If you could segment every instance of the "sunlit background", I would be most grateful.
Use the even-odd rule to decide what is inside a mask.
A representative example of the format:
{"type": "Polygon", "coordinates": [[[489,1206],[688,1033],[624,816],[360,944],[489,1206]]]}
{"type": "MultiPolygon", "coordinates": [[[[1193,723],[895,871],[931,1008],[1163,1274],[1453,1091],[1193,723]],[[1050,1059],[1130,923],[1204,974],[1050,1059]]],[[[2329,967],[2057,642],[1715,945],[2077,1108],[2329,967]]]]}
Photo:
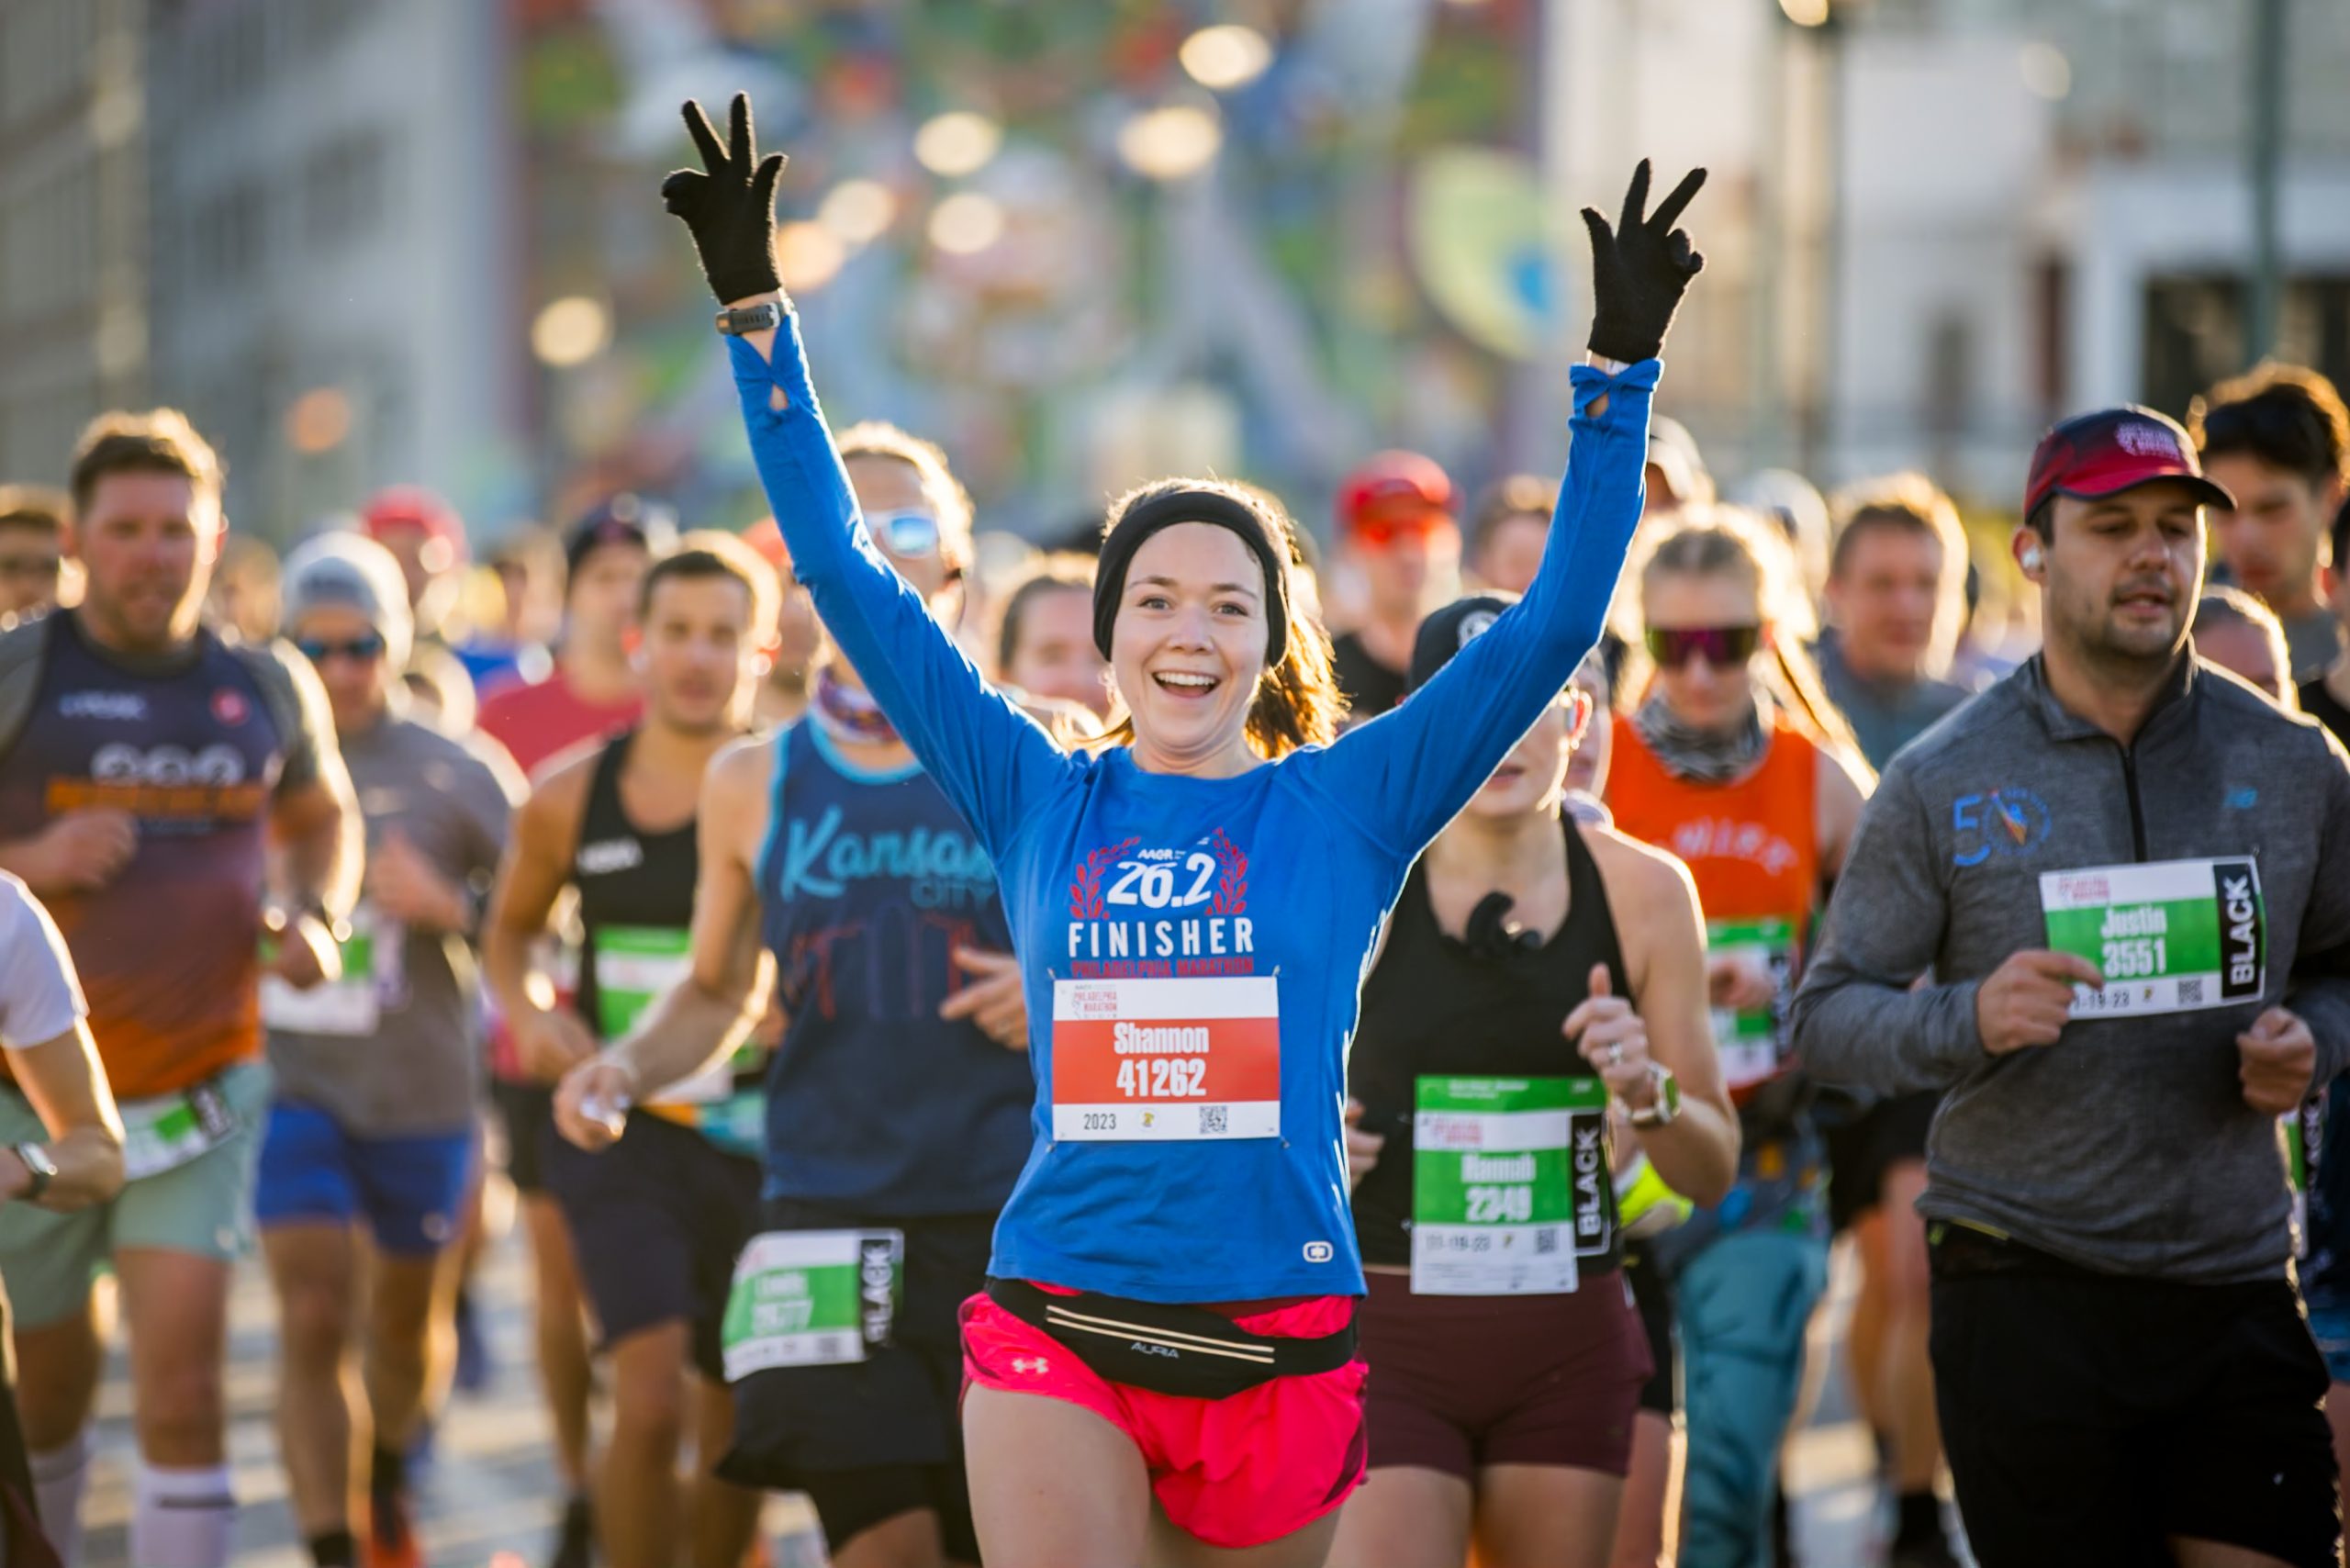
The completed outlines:
{"type": "Polygon", "coordinates": [[[767,144],[789,151],[778,252],[834,420],[881,415],[941,439],[968,474],[989,525],[1046,538],[1069,533],[1124,484],[1168,470],[1212,470],[1267,482],[1319,529],[1336,476],[1376,444],[1416,445],[1472,486],[1505,466],[1556,464],[1563,378],[1586,319],[1577,206],[1612,207],[1637,156],[1714,170],[1691,218],[1711,263],[1675,331],[1666,398],[1725,476],[1786,465],[1824,482],[1918,463],[1982,511],[2010,506],[2029,441],[2059,410],[2129,397],[2180,412],[2194,390],[2269,349],[2350,376],[2350,12],[2342,0],[0,0],[0,478],[56,482],[81,422],[105,405],[179,403],[226,451],[235,524],[284,542],[393,480],[445,490],[485,535],[622,484],[675,498],[692,521],[741,523],[759,509],[692,251],[656,196],[661,174],[689,159],[677,105],[748,90],[767,144]]]}

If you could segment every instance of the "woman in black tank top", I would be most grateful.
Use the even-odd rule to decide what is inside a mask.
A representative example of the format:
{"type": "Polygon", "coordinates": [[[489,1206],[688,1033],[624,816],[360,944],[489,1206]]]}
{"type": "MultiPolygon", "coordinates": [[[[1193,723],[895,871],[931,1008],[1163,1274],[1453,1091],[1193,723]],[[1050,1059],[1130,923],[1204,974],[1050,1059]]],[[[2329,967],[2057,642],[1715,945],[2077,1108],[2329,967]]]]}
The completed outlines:
{"type": "MultiPolygon", "coordinates": [[[[1713,1055],[1703,984],[1703,940],[1694,893],[1679,862],[1599,825],[1577,824],[1561,808],[1568,757],[1590,709],[1573,688],[1539,722],[1412,871],[1365,989],[1349,1065],[1349,1165],[1369,1294],[1357,1320],[1369,1378],[1370,1478],[1346,1506],[1331,1561],[1371,1567],[1463,1562],[1473,1529],[1483,1564],[1604,1564],[1609,1553],[1650,1346],[1624,1282],[1615,1169],[1639,1148],[1679,1192],[1707,1199],[1726,1190],[1735,1171],[1737,1129],[1713,1055]]],[[[1491,598],[1460,600],[1423,625],[1411,672],[1416,688],[1506,604],[1491,598]]]]}

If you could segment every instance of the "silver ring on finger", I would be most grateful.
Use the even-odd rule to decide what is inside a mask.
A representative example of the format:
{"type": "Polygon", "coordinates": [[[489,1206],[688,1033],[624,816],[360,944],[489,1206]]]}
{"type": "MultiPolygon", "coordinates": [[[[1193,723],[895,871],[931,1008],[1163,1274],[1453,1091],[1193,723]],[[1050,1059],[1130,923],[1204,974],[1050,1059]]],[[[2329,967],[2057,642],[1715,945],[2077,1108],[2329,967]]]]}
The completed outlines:
{"type": "Polygon", "coordinates": [[[1616,1066],[1620,1064],[1625,1054],[1622,1043],[1612,1043],[1607,1047],[1606,1058],[1606,1066],[1616,1066]]]}

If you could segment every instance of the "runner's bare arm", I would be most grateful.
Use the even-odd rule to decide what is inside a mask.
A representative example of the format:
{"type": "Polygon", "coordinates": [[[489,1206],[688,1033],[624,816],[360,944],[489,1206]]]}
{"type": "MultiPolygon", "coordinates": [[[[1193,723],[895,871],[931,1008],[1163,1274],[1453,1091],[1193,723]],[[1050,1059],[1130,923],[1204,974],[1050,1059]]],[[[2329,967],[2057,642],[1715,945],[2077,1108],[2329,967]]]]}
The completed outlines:
{"type": "Polygon", "coordinates": [[[631,1093],[640,1100],[694,1073],[733,1049],[759,1016],[766,963],[760,938],[756,858],[767,830],[775,750],[771,739],[753,738],[733,743],[713,759],[704,778],[699,812],[699,864],[691,935],[692,967],[688,978],[655,1000],[628,1037],[608,1047],[600,1059],[619,1064],[628,1074],[631,1093]]]}
{"type": "MultiPolygon", "coordinates": [[[[86,1023],[77,1020],[72,1028],[48,1041],[6,1053],[15,1081],[50,1136],[45,1148],[58,1170],[38,1206],[63,1213],[84,1208],[112,1197],[123,1185],[122,1129],[115,1103],[86,1023]]],[[[14,1200],[30,1176],[13,1151],[0,1155],[0,1202],[14,1200]]]]}
{"type": "Polygon", "coordinates": [[[1841,873],[1858,825],[1869,790],[1833,748],[1823,747],[1818,752],[1818,763],[1815,793],[1816,832],[1820,849],[1820,868],[1823,880],[1830,881],[1841,873]]]}
{"type": "Polygon", "coordinates": [[[1631,916],[1619,926],[1635,1007],[1647,1028],[1650,1055],[1673,1074],[1681,1092],[1681,1113],[1669,1126],[1635,1128],[1641,1148],[1669,1186],[1703,1205],[1720,1201],[1735,1180],[1740,1138],[1739,1121],[1728,1097],[1714,1044],[1707,991],[1703,922],[1694,881],[1679,860],[1608,830],[1585,830],[1614,909],[1631,916]]]}
{"type": "Polygon", "coordinates": [[[548,932],[557,903],[571,880],[572,860],[596,756],[588,751],[547,772],[514,816],[512,837],[494,886],[481,942],[484,980],[515,1033],[517,1047],[533,1075],[550,1078],[594,1051],[594,1042],[576,1016],[558,1003],[554,983],[536,962],[535,946],[548,932]]]}

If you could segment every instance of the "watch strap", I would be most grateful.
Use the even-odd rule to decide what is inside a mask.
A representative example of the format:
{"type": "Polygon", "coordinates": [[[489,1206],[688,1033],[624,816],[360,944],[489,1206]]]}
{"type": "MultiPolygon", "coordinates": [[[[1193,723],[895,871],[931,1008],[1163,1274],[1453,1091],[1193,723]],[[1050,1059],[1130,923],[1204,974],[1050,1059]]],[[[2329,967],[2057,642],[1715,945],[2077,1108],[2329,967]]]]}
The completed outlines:
{"type": "Polygon", "coordinates": [[[781,302],[772,300],[747,308],[721,309],[714,318],[717,329],[722,334],[738,336],[764,330],[778,330],[783,322],[784,308],[781,302]]]}
{"type": "Polygon", "coordinates": [[[24,1201],[38,1202],[48,1193],[55,1173],[55,1164],[46,1150],[37,1144],[29,1142],[20,1142],[10,1147],[11,1150],[27,1169],[30,1183],[22,1197],[24,1201]]]}

